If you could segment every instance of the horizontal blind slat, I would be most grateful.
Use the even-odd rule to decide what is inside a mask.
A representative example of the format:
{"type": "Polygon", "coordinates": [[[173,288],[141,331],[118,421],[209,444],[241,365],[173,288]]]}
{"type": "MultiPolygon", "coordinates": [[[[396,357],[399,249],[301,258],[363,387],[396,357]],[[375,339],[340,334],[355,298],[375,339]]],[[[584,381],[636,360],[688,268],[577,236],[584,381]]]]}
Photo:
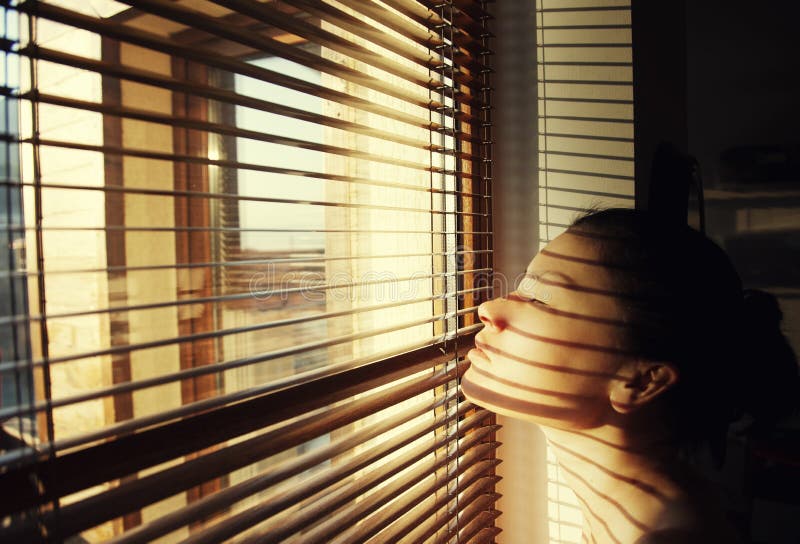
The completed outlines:
{"type": "Polygon", "coordinates": [[[444,493],[438,492],[419,502],[413,509],[369,540],[373,544],[398,541],[402,536],[408,543],[421,542],[433,534],[457,514],[457,510],[448,506],[456,500],[459,508],[463,508],[474,502],[480,502],[482,510],[494,504],[502,495],[492,492],[496,483],[501,479],[497,476],[486,476],[476,470],[473,478],[469,471],[463,477],[458,479],[456,488],[444,493]]]}
{"type": "MultiPolygon", "coordinates": [[[[82,29],[175,56],[280,86],[300,92],[334,101],[343,105],[367,111],[418,127],[438,129],[438,125],[431,125],[428,118],[412,115],[387,106],[264,68],[234,58],[226,57],[206,48],[185,46],[167,38],[135,28],[85,15],[50,4],[28,0],[18,7],[21,12],[32,13],[35,2],[36,17],[43,17],[66,25],[82,29]]],[[[426,109],[436,106],[425,104],[426,109]]]]}
{"type": "MultiPolygon", "coordinates": [[[[432,61],[430,56],[420,59],[435,67],[435,72],[454,76],[456,82],[478,90],[480,83],[478,76],[482,70],[491,70],[484,61],[484,56],[490,53],[482,44],[474,43],[464,46],[463,39],[457,41],[462,47],[451,52],[445,45],[438,33],[428,29],[428,34],[419,33],[419,26],[415,26],[393,12],[373,3],[350,0],[341,3],[388,28],[392,28],[404,35],[404,38],[413,40],[426,48],[436,50],[441,57],[453,61],[453,69],[446,63],[432,61]],[[461,67],[468,69],[469,74],[462,72],[461,67]]],[[[335,16],[336,23],[347,25],[350,30],[356,34],[363,33],[365,28],[372,29],[360,23],[358,19],[347,19],[348,15],[319,0],[290,0],[293,5],[300,4],[311,13],[324,13],[326,17],[335,16]],[[320,4],[326,6],[323,11],[320,4]],[[317,5],[311,7],[312,3],[317,5]]]]}
{"type": "MultiPolygon", "coordinates": [[[[479,3],[469,0],[453,0],[453,4],[457,9],[470,17],[477,22],[485,20],[493,20],[494,16],[479,3]]],[[[436,0],[423,0],[425,4],[434,6],[440,3],[436,0]]]]}
{"type": "MultiPolygon", "coordinates": [[[[380,506],[381,500],[386,500],[390,495],[401,492],[448,463],[448,458],[444,456],[431,463],[427,463],[412,469],[399,480],[388,484],[375,493],[345,509],[342,506],[353,500],[361,494],[361,487],[355,483],[335,493],[329,493],[322,497],[312,506],[306,507],[302,513],[294,513],[288,520],[279,519],[270,525],[247,536],[241,543],[261,542],[268,543],[279,542],[306,526],[310,526],[321,519],[312,529],[299,535],[287,542],[326,542],[352,524],[380,506]]],[[[419,451],[410,451],[391,461],[379,469],[364,476],[368,483],[367,488],[382,482],[388,477],[413,466],[427,455],[446,445],[450,439],[445,435],[433,442],[429,448],[419,451]]],[[[493,427],[483,427],[473,432],[472,440],[477,441],[492,432],[493,427]]],[[[467,450],[469,455],[479,458],[492,448],[495,444],[489,444],[480,449],[467,450]]],[[[192,544],[206,543],[201,540],[192,544]]]]}
{"type": "MultiPolygon", "coordinates": [[[[247,232],[270,233],[320,233],[343,234],[415,234],[440,236],[453,235],[484,236],[492,235],[492,231],[470,230],[459,230],[455,227],[451,230],[395,229],[354,229],[298,228],[243,227],[187,226],[161,227],[155,226],[120,225],[89,226],[45,225],[39,227],[14,224],[0,225],[0,228],[10,231],[45,231],[68,232],[72,231],[117,232],[173,232],[177,233],[192,232],[200,233],[213,232],[247,232]]],[[[35,271],[27,272],[23,271],[18,274],[36,275],[35,271]]],[[[481,198],[491,199],[491,195],[481,195],[481,198]]],[[[18,272],[5,273],[9,276],[18,272]]]]}
{"type": "MultiPolygon", "coordinates": [[[[396,10],[407,17],[402,17],[385,7],[370,0],[341,0],[341,4],[370,18],[399,33],[412,39],[418,43],[441,52],[444,42],[438,33],[429,31],[429,27],[422,23],[426,19],[426,15],[422,15],[419,10],[415,13],[404,12],[400,10],[396,10]]],[[[319,5],[325,3],[321,0],[287,0],[290,4],[303,7],[314,4],[319,5]]],[[[437,16],[433,15],[432,23],[437,24],[445,23],[437,16]]],[[[429,13],[423,7],[424,13],[429,13]]],[[[392,5],[386,1],[386,5],[392,5]]]]}
{"type": "MultiPolygon", "coordinates": [[[[267,165],[225,160],[216,160],[197,155],[169,153],[143,149],[120,147],[105,145],[94,145],[36,137],[29,139],[22,139],[17,143],[34,143],[38,145],[60,147],[86,151],[94,151],[107,154],[114,154],[185,163],[201,164],[257,171],[271,171],[267,165]]],[[[347,148],[283,136],[259,133],[258,140],[262,142],[341,156],[348,158],[393,165],[413,170],[428,171],[445,171],[422,163],[347,148]]],[[[41,58],[53,59],[66,55],[62,53],[49,50],[39,49],[37,56],[41,58]]]]}
{"type": "MultiPolygon", "coordinates": [[[[386,95],[408,101],[424,108],[428,107],[429,101],[414,98],[409,93],[401,91],[398,87],[387,83],[375,77],[280,42],[248,31],[212,18],[197,11],[163,0],[122,0],[127,4],[132,5],[141,10],[191,27],[200,29],[223,38],[249,46],[263,53],[270,53],[297,63],[382,93],[386,95]]],[[[432,82],[419,88],[429,90],[435,89],[436,84],[432,82]]]]}
{"type": "MultiPolygon", "coordinates": [[[[494,543],[496,538],[503,530],[499,527],[485,527],[480,529],[476,535],[467,540],[468,544],[487,544],[494,543]]],[[[499,513],[495,516],[489,516],[486,520],[487,523],[493,522],[499,515],[499,513]]]]}
{"type": "MultiPolygon", "coordinates": [[[[302,536],[310,541],[331,541],[336,537],[334,541],[339,543],[343,542],[354,524],[417,484],[436,470],[445,466],[451,459],[444,456],[432,465],[420,467],[407,474],[401,479],[395,481],[336,515],[328,517],[324,521],[302,536]],[[320,536],[322,540],[314,540],[320,536]]],[[[472,443],[463,449],[462,461],[458,464],[457,468],[447,475],[447,479],[455,479],[466,470],[473,467],[493,467],[500,463],[495,459],[482,460],[484,456],[493,451],[499,445],[495,443],[477,443],[477,439],[472,436],[484,434],[476,432],[466,438],[464,443],[472,443]]],[[[486,433],[490,432],[491,428],[486,428],[486,433]]]]}
{"type": "MultiPolygon", "coordinates": [[[[428,52],[411,46],[405,41],[393,37],[377,28],[364,24],[363,20],[321,0],[284,0],[284,3],[294,6],[320,18],[332,23],[345,30],[372,42],[379,43],[386,48],[433,70],[440,64],[435,61],[428,52]]],[[[437,34],[429,32],[421,32],[419,27],[411,25],[407,21],[388,11],[379,11],[380,7],[367,1],[357,2],[342,1],[342,5],[349,7],[358,13],[379,22],[386,27],[402,34],[427,49],[440,45],[441,41],[437,34]]]]}
{"type": "MultiPolygon", "coordinates": [[[[276,204],[316,206],[407,213],[428,213],[437,215],[452,214],[453,210],[439,209],[433,206],[429,209],[404,206],[394,206],[374,204],[312,200],[249,196],[197,191],[179,191],[168,189],[155,189],[113,186],[114,185],[99,186],[46,182],[36,184],[28,182],[12,182],[0,181],[0,186],[13,187],[37,187],[44,189],[109,193],[158,197],[189,198],[219,200],[233,200],[241,202],[258,202],[276,204]]],[[[171,161],[169,156],[134,150],[122,150],[118,148],[98,149],[93,146],[85,146],[68,142],[57,142],[41,140],[41,144],[68,148],[127,155],[171,161]]],[[[459,212],[460,216],[487,217],[487,212],[466,212],[459,212]]],[[[471,193],[472,197],[489,200],[486,195],[478,193],[471,193]]],[[[264,170],[270,168],[257,165],[246,165],[253,169],[264,170]]],[[[186,161],[208,164],[209,160],[200,160],[196,161],[186,161]]],[[[463,175],[459,172],[449,172],[448,175],[463,175]]],[[[474,177],[470,174],[463,177],[474,177]]],[[[221,164],[212,164],[215,167],[221,164]]],[[[225,161],[213,161],[219,163],[225,161]]]]}
{"type": "MultiPolygon", "coordinates": [[[[345,436],[326,446],[280,463],[255,476],[213,494],[137,528],[113,540],[114,544],[130,544],[138,542],[150,542],[153,538],[158,537],[229,506],[234,503],[309,469],[323,461],[342,454],[365,441],[378,436],[450,401],[451,397],[440,396],[415,405],[389,417],[372,423],[359,430],[358,434],[345,436]]],[[[347,470],[341,463],[335,468],[336,474],[330,481],[347,476],[349,472],[357,470],[399,447],[407,441],[413,441],[441,424],[438,420],[420,423],[403,435],[394,437],[374,448],[358,463],[348,462],[347,470]]],[[[315,477],[315,482],[327,481],[327,476],[315,477]]]]}
{"type": "Polygon", "coordinates": [[[457,524],[447,530],[443,530],[437,534],[433,542],[440,543],[464,542],[473,537],[484,528],[492,529],[491,525],[500,514],[500,512],[490,507],[489,509],[482,508],[480,503],[472,503],[456,513],[457,524]]]}
{"type": "MultiPolygon", "coordinates": [[[[128,66],[114,65],[109,63],[56,51],[47,48],[38,47],[19,49],[19,55],[26,58],[35,58],[108,76],[201,97],[227,104],[235,105],[360,134],[411,147],[439,152],[448,152],[442,148],[432,148],[429,141],[407,137],[395,132],[384,131],[374,127],[320,114],[254,97],[210,85],[203,85],[128,66]]],[[[84,111],[90,111],[212,133],[268,142],[275,141],[269,133],[245,129],[229,124],[186,118],[150,111],[47,94],[26,92],[21,94],[18,98],[77,109],[84,111]]]]}
{"type": "MultiPolygon", "coordinates": [[[[279,326],[309,322],[327,317],[338,317],[360,313],[380,308],[378,306],[372,307],[367,306],[339,312],[322,313],[303,317],[272,321],[250,327],[238,327],[220,330],[218,336],[258,330],[262,328],[271,328],[279,326]]],[[[0,325],[37,322],[47,319],[60,319],[77,316],[101,314],[109,311],[100,310],[98,311],[86,311],[57,314],[50,314],[46,316],[21,314],[3,317],[0,321],[0,325]]],[[[387,308],[397,305],[404,305],[427,301],[433,301],[483,291],[485,287],[441,293],[420,299],[408,299],[389,304],[381,308],[387,308]]],[[[485,279],[484,275],[492,270],[484,268],[451,273],[445,272],[424,276],[422,278],[438,279],[467,274],[476,274],[485,279]]],[[[94,354],[123,352],[128,349],[128,345],[121,345],[94,352],[84,352],[94,354]]],[[[22,361],[7,361],[0,364],[0,371],[8,370],[22,363],[22,361]]],[[[195,336],[174,337],[174,342],[180,342],[185,338],[202,339],[206,333],[195,333],[195,336]]],[[[162,346],[161,342],[170,342],[158,340],[148,343],[137,344],[146,347],[162,346]]],[[[40,366],[44,360],[39,360],[29,363],[35,366],[40,366]]],[[[18,277],[35,276],[39,274],[24,274],[18,274],[18,277]]],[[[347,288],[347,284],[339,286],[347,288]]],[[[126,312],[132,309],[126,308],[126,312]]],[[[54,357],[47,360],[55,360],[54,357]]]]}
{"type": "Polygon", "coordinates": [[[500,514],[498,510],[484,511],[479,511],[473,507],[475,505],[470,505],[462,514],[459,521],[462,528],[458,531],[456,541],[459,542],[471,542],[477,535],[483,531],[492,531],[491,525],[500,514]]]}
{"type": "MultiPolygon", "coordinates": [[[[382,530],[401,519],[405,520],[414,506],[433,494],[440,493],[451,498],[462,489],[472,484],[480,478],[485,476],[485,472],[481,471],[479,467],[471,466],[462,472],[456,471],[444,478],[436,478],[424,485],[420,484],[394,501],[381,508],[352,528],[342,533],[333,540],[331,544],[357,541],[363,542],[379,534],[382,530]],[[453,483],[457,485],[453,488],[453,483]]],[[[483,471],[493,470],[495,466],[487,465],[483,471]]],[[[491,481],[496,482],[497,478],[487,477],[491,481]]],[[[459,501],[459,509],[466,506],[459,501]]],[[[416,519],[418,523],[424,519],[416,519]]],[[[500,444],[494,444],[495,448],[500,444]]]]}
{"type": "MultiPolygon", "coordinates": [[[[439,15],[415,2],[404,2],[385,1],[386,6],[393,8],[396,12],[371,1],[350,0],[339,1],[350,8],[361,12],[371,18],[404,35],[410,37],[419,43],[439,52],[447,59],[448,53],[448,45],[437,32],[428,33],[448,25],[439,15]],[[404,17],[400,17],[396,14],[401,13],[404,17]]],[[[453,44],[470,52],[473,58],[479,58],[490,53],[486,46],[480,40],[454,27],[453,44]]],[[[299,0],[289,0],[295,3],[299,0]]]]}
{"type": "MultiPolygon", "coordinates": [[[[425,376],[391,389],[372,393],[349,404],[334,407],[323,414],[314,413],[272,431],[190,460],[184,460],[181,464],[129,482],[70,505],[61,505],[57,529],[64,538],[108,520],[114,519],[126,513],[140,508],[217,477],[223,476],[235,470],[279,452],[306,442],[314,437],[331,432],[335,429],[431,389],[453,378],[450,373],[440,372],[431,376],[425,376]]],[[[56,522],[44,516],[41,522],[45,524],[56,522]]]]}
{"type": "MultiPolygon", "coordinates": [[[[482,36],[493,36],[490,32],[480,26],[479,21],[483,19],[491,19],[490,15],[481,16],[468,14],[465,8],[468,4],[461,2],[444,3],[427,1],[418,2],[414,0],[384,0],[384,3],[415,20],[419,23],[430,28],[439,28],[443,26],[453,25],[451,28],[459,34],[461,40],[455,42],[459,45],[470,44],[480,45],[482,36]],[[449,20],[440,16],[440,10],[452,10],[453,20],[449,20]]],[[[473,9],[483,12],[477,8],[473,9]]]]}
{"type": "MultiPolygon", "coordinates": [[[[205,365],[150,379],[142,379],[126,384],[121,384],[119,390],[124,391],[130,391],[176,381],[183,379],[211,374],[263,361],[263,354],[253,357],[209,365],[205,365]]],[[[104,438],[118,434],[123,429],[141,428],[150,425],[155,421],[169,420],[167,417],[160,418],[144,417],[141,422],[137,419],[122,422],[99,431],[95,431],[73,437],[58,440],[52,444],[45,444],[38,446],[43,449],[48,445],[57,450],[71,449],[104,438]]],[[[361,364],[367,364],[382,357],[398,356],[401,349],[378,353],[339,365],[329,365],[325,370],[339,370],[342,366],[346,368],[354,368],[361,364]]],[[[457,334],[445,334],[418,345],[423,348],[470,332],[482,327],[482,325],[474,325],[462,328],[457,334]]],[[[265,386],[254,388],[260,392],[272,392],[281,390],[293,379],[276,380],[265,386]]],[[[23,405],[18,414],[23,415],[35,411],[33,407],[23,405]]],[[[232,394],[221,397],[227,399],[240,396],[239,394],[232,394]]],[[[182,409],[167,412],[170,418],[182,409]]],[[[366,332],[361,334],[367,338],[373,335],[366,332]]],[[[324,376],[330,374],[322,372],[324,376]]]]}
{"type": "MultiPolygon", "coordinates": [[[[58,440],[52,445],[55,450],[61,452],[101,440],[126,434],[200,412],[293,387],[301,386],[314,380],[326,378],[379,361],[395,357],[403,357],[414,360],[411,354],[435,345],[443,346],[442,339],[450,340],[458,335],[444,335],[429,340],[375,353],[369,356],[312,370],[275,380],[267,384],[260,385],[191,403],[155,414],[115,423],[100,430],[65,439],[58,440]]],[[[469,342],[472,336],[466,329],[475,329],[475,327],[467,327],[461,331],[469,342]]]]}
{"type": "Polygon", "coordinates": [[[49,500],[156,465],[338,401],[446,362],[452,358],[451,353],[440,353],[440,343],[416,351],[362,366],[286,389],[281,390],[207,412],[192,415],[181,420],[126,436],[58,457],[46,459],[35,466],[22,466],[0,474],[0,487],[19,490],[14,496],[0,496],[0,516],[34,506],[42,500],[49,500]],[[40,498],[40,490],[31,483],[40,480],[46,493],[40,498]],[[142,452],[134,458],[126,454],[131,451],[142,452]],[[81,469],[88,466],[95,467],[94,471],[88,472],[81,469]]]}
{"type": "Polygon", "coordinates": [[[332,338],[322,341],[310,342],[263,353],[258,355],[211,364],[193,367],[175,372],[163,374],[154,377],[121,383],[104,388],[69,396],[62,399],[53,399],[31,406],[27,405],[4,412],[3,417],[11,417],[31,412],[37,412],[70,405],[111,395],[130,392],[165,384],[251,365],[344,343],[386,334],[413,327],[453,318],[457,316],[475,312],[477,308],[473,307],[413,321],[332,338]]]}
{"type": "MultiPolygon", "coordinates": [[[[132,311],[159,308],[176,307],[200,303],[210,303],[232,301],[250,298],[255,294],[251,292],[191,299],[183,299],[176,301],[167,301],[136,305],[102,308],[47,315],[46,319],[54,319],[90,315],[99,315],[122,311],[132,311]]],[[[493,250],[477,250],[469,253],[445,254],[447,256],[478,254],[490,254],[493,250]]],[[[490,285],[454,293],[457,295],[471,292],[484,291],[492,288],[490,285]]],[[[419,255],[390,255],[385,257],[396,259],[409,256],[414,257],[419,255]]],[[[34,361],[32,366],[41,366],[42,361],[34,361]]],[[[105,270],[93,270],[87,272],[108,272],[105,270]]],[[[53,361],[61,360],[53,357],[53,361]]],[[[68,355],[69,360],[74,358],[68,355]]],[[[375,280],[379,282],[384,280],[375,280]]]]}
{"type": "MultiPolygon", "coordinates": [[[[454,499],[448,496],[446,501],[437,501],[438,506],[436,513],[428,516],[409,528],[408,532],[402,533],[406,535],[406,539],[409,544],[421,544],[427,541],[444,527],[459,514],[459,509],[452,508],[450,504],[454,499]]],[[[485,476],[478,470],[471,468],[465,474],[465,478],[472,473],[476,473],[477,475],[472,484],[462,493],[458,495],[458,505],[465,508],[476,502],[476,507],[481,510],[488,509],[502,496],[498,493],[490,492],[501,479],[500,475],[485,476]]]]}
{"type": "MultiPolygon", "coordinates": [[[[205,332],[198,332],[188,335],[171,337],[160,340],[113,346],[106,349],[89,352],[81,352],[73,355],[47,358],[48,362],[63,362],[76,359],[106,355],[126,353],[131,351],[214,338],[220,338],[225,336],[265,330],[272,328],[301,324],[313,321],[354,315],[367,312],[426,302],[430,302],[455,297],[466,293],[462,291],[409,299],[405,299],[382,304],[364,306],[336,312],[329,312],[306,316],[282,319],[232,328],[221,329],[205,332]]],[[[482,273],[490,271],[490,269],[476,269],[452,273],[441,273],[424,276],[420,279],[443,278],[467,274],[482,273]]],[[[8,361],[0,364],[0,372],[12,370],[16,366],[20,365],[23,361],[8,361]]],[[[13,414],[4,409],[0,409],[0,418],[6,417],[13,414]]],[[[36,367],[44,364],[45,360],[40,360],[29,363],[36,367]]],[[[52,320],[52,315],[47,317],[52,320]]],[[[471,308],[463,310],[475,310],[471,308]]]]}
{"type": "MultiPolygon", "coordinates": [[[[250,202],[264,202],[286,204],[304,204],[308,202],[294,199],[282,199],[210,192],[168,190],[170,189],[149,189],[109,185],[101,186],[88,186],[77,184],[46,182],[35,185],[27,182],[0,181],[0,186],[13,187],[33,187],[38,186],[44,189],[63,190],[81,190],[120,194],[131,194],[168,197],[201,198],[250,202]]],[[[265,172],[317,179],[321,181],[335,181],[443,195],[463,196],[478,199],[490,200],[491,196],[484,193],[420,187],[385,182],[368,178],[352,178],[318,172],[278,168],[272,166],[243,164],[244,169],[251,169],[265,172]]],[[[404,211],[420,213],[421,208],[396,207],[364,204],[352,204],[320,201],[309,204],[313,205],[370,209],[379,209],[389,211],[404,211]]],[[[236,231],[292,232],[424,232],[420,231],[318,229],[253,229],[243,228],[236,231]]],[[[175,226],[169,230],[219,231],[232,229],[221,227],[187,227],[175,226]]],[[[123,230],[137,227],[110,226],[106,227],[63,227],[77,229],[88,229],[123,230]]],[[[139,152],[148,154],[148,159],[173,161],[166,156],[157,156],[147,152],[139,152]]],[[[202,163],[212,166],[229,167],[224,161],[216,161],[217,164],[202,163]]],[[[120,151],[119,154],[136,155],[137,150],[120,151]]],[[[434,209],[430,213],[452,213],[452,211],[434,209]]],[[[429,234],[448,234],[444,231],[424,231],[429,234]]],[[[62,142],[62,147],[75,147],[68,142],[62,142]]],[[[86,149],[90,151],[104,152],[109,150],[93,149],[86,149]]],[[[447,172],[447,175],[461,175],[457,172],[447,172]]],[[[44,226],[41,230],[46,230],[56,228],[44,226]]],[[[17,230],[30,227],[14,227],[17,230]]]]}
{"type": "MultiPolygon", "coordinates": [[[[264,535],[264,542],[281,540],[304,526],[309,525],[353,498],[358,492],[367,490],[393,476],[406,467],[436,450],[440,446],[442,439],[425,441],[417,444],[398,458],[391,460],[368,471],[364,474],[355,474],[381,459],[377,454],[381,452],[384,456],[407,444],[413,443],[398,437],[359,453],[355,457],[327,470],[312,481],[302,483],[285,492],[231,517],[203,531],[197,532],[182,542],[186,544],[203,544],[222,541],[272,518],[267,524],[275,530],[257,530],[256,534],[268,533],[264,535]],[[299,511],[286,510],[290,507],[318,494],[316,499],[306,500],[299,511]]],[[[474,418],[470,425],[477,429],[482,419],[474,418]]],[[[446,421],[446,417],[437,417],[437,427],[446,421]]],[[[457,414],[463,414],[468,407],[457,410],[457,414]]],[[[253,539],[252,534],[244,540],[253,539]]]]}
{"type": "MultiPolygon", "coordinates": [[[[392,72],[393,75],[402,77],[408,81],[427,88],[431,81],[430,77],[422,78],[420,70],[413,70],[397,63],[366,47],[353,42],[324,29],[301,20],[284,14],[264,3],[253,3],[246,0],[210,0],[215,3],[237,12],[245,14],[261,22],[287,30],[298,36],[302,37],[375,67],[392,72]]],[[[426,52],[396,45],[399,40],[393,40],[389,34],[371,33],[372,43],[395,53],[399,54],[432,72],[444,71],[431,58],[426,52]]],[[[467,74],[456,72],[453,76],[457,83],[468,84],[475,79],[467,74]]],[[[366,28],[362,23],[356,28],[366,28]]],[[[326,22],[331,20],[326,18],[326,22]]]]}

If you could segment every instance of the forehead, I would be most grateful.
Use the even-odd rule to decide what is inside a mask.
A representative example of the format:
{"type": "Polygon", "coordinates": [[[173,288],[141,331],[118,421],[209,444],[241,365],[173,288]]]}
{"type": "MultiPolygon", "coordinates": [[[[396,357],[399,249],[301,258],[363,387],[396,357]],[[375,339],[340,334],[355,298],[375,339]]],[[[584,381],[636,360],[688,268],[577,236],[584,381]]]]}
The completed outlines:
{"type": "Polygon", "coordinates": [[[611,281],[609,269],[601,260],[599,250],[595,242],[591,239],[566,232],[554,239],[541,251],[534,257],[528,267],[528,273],[560,283],[592,288],[607,289],[611,287],[611,281]]]}

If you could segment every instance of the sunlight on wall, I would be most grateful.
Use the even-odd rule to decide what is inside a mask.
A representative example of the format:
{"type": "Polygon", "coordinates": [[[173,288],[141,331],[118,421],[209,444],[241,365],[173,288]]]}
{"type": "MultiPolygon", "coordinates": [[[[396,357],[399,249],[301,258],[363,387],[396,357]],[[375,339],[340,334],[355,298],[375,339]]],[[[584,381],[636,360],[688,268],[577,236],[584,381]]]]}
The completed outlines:
{"type": "MultiPolygon", "coordinates": [[[[537,39],[539,142],[539,214],[540,248],[563,232],[584,209],[608,207],[630,207],[634,206],[633,103],[630,0],[537,0],[537,39]]],[[[551,544],[581,542],[583,518],[574,494],[566,485],[552,450],[548,446],[547,461],[549,531],[551,544]]]]}

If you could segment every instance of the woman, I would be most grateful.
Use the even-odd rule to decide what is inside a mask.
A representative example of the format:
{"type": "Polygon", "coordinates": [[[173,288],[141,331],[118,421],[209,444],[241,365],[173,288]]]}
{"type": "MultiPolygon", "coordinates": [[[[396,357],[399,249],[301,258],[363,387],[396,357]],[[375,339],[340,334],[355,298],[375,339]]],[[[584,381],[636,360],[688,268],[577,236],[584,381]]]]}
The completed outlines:
{"type": "Polygon", "coordinates": [[[584,513],[584,541],[595,543],[714,543],[737,542],[714,498],[685,462],[688,453],[707,443],[718,462],[722,460],[728,423],[746,410],[770,421],[791,409],[796,391],[797,366],[784,338],[774,330],[749,345],[741,340],[754,330],[746,317],[748,304],[737,276],[725,254],[703,235],[685,226],[664,228],[643,212],[615,209],[591,213],[581,219],[534,257],[516,293],[481,304],[479,314],[486,327],[476,336],[476,347],[468,354],[471,364],[462,381],[463,393],[475,403],[502,414],[538,422],[555,453],[568,484],[573,488],[584,513]],[[759,358],[768,334],[782,363],[770,368],[759,358]],[[771,387],[767,404],[749,392],[747,384],[758,381],[771,387]]]}

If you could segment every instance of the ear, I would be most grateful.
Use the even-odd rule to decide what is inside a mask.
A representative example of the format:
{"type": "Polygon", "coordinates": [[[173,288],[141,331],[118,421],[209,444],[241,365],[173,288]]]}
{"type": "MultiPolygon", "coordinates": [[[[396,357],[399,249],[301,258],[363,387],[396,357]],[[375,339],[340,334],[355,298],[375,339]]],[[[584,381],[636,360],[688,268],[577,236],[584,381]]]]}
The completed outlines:
{"type": "Polygon", "coordinates": [[[631,376],[626,379],[617,381],[612,385],[609,397],[612,406],[618,413],[630,413],[646,405],[668,390],[678,382],[679,374],[676,368],[672,365],[667,363],[638,361],[634,366],[631,376]]]}

